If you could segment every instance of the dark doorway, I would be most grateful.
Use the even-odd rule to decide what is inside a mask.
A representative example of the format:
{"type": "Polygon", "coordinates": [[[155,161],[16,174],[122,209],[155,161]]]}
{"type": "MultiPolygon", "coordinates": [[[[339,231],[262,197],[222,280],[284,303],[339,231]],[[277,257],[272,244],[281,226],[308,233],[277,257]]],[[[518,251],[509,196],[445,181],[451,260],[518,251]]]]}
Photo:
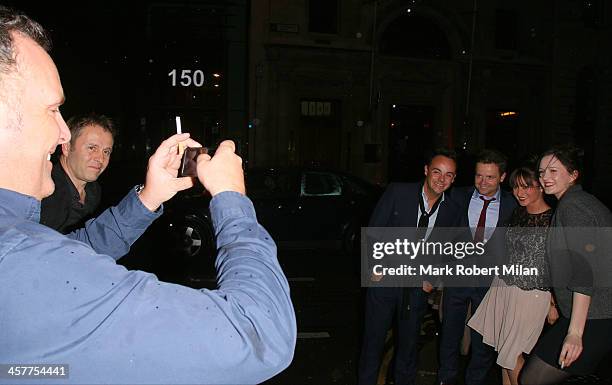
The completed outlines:
{"type": "Polygon", "coordinates": [[[390,110],[389,137],[388,147],[389,153],[389,164],[388,168],[389,182],[408,181],[420,180],[423,176],[423,169],[425,156],[433,147],[434,119],[434,108],[430,106],[418,106],[410,105],[406,106],[392,105],[390,110]]]}
{"type": "Polygon", "coordinates": [[[527,156],[527,143],[523,140],[519,134],[520,112],[510,109],[495,109],[493,110],[487,110],[486,121],[486,147],[498,150],[508,157],[508,169],[510,170],[524,161],[523,157],[527,156]]]}
{"type": "Polygon", "coordinates": [[[341,151],[341,111],[340,113],[341,103],[336,101],[305,100],[301,102],[301,113],[299,137],[299,146],[298,151],[300,159],[299,160],[300,165],[310,167],[319,167],[336,169],[340,169],[341,151]]]}

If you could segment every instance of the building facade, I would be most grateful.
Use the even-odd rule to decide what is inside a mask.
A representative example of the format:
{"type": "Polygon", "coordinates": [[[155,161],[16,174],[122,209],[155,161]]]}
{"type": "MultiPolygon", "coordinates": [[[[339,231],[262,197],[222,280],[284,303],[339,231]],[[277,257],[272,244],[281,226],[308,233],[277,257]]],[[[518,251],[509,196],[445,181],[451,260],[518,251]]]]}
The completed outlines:
{"type": "MultiPolygon", "coordinates": [[[[602,1],[459,1],[425,0],[398,1],[326,0],[252,0],[249,47],[249,159],[252,166],[315,165],[342,169],[378,183],[400,180],[414,180],[421,177],[424,152],[438,146],[454,147],[467,158],[482,147],[497,148],[510,156],[512,165],[556,142],[575,141],[589,149],[593,159],[607,158],[607,125],[610,120],[610,54],[601,48],[610,43],[610,6],[602,1]],[[585,137],[587,132],[594,140],[585,137]]],[[[460,179],[465,182],[471,178],[471,165],[460,168],[460,179]]],[[[594,168],[592,181],[599,186],[603,169],[594,168]]]]}

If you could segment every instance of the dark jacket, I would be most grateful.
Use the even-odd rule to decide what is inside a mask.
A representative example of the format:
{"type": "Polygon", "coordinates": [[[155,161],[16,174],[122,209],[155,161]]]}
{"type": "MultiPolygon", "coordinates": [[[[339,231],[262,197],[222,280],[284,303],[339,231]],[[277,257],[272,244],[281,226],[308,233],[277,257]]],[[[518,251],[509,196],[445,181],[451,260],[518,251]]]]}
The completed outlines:
{"type": "Polygon", "coordinates": [[[79,193],[67,174],[59,162],[53,164],[52,177],[55,185],[55,189],[52,195],[42,200],[41,205],[41,216],[40,223],[65,234],[84,226],[85,221],[93,217],[99,205],[101,198],[101,188],[97,182],[93,182],[87,183],[85,188],[86,194],[85,204],[79,203],[79,193]]]}
{"type": "MultiPolygon", "coordinates": [[[[374,210],[369,224],[370,228],[377,227],[384,227],[389,229],[369,229],[368,238],[376,241],[393,242],[400,240],[417,241],[418,237],[416,231],[418,216],[419,196],[422,192],[422,183],[392,183],[387,188],[374,210]]],[[[439,206],[435,223],[427,240],[431,242],[439,241],[443,242],[452,240],[447,228],[456,228],[460,215],[459,206],[446,195],[439,206]]],[[[398,266],[404,263],[416,266],[423,264],[439,264],[442,257],[428,252],[427,256],[423,256],[410,260],[402,256],[385,257],[389,262],[388,266],[398,266]],[[395,261],[391,262],[392,257],[395,261]]],[[[420,285],[425,277],[418,276],[413,279],[409,278],[402,284],[411,285],[416,283],[420,285]]],[[[368,265],[370,269],[376,261],[372,258],[368,258],[368,265]]],[[[387,278],[387,282],[392,281],[387,278]]]]}
{"type": "Polygon", "coordinates": [[[547,252],[551,273],[552,283],[559,307],[563,316],[570,318],[574,291],[591,296],[591,302],[588,313],[587,319],[612,319],[612,214],[608,208],[592,195],[584,191],[579,184],[569,188],[561,198],[552,219],[547,241],[547,252]]]}
{"type": "MultiPolygon", "coordinates": [[[[371,227],[416,227],[419,203],[418,198],[422,191],[423,183],[390,183],[374,209],[369,225],[371,227]]],[[[457,204],[446,195],[445,199],[439,204],[435,227],[452,227],[457,225],[459,217],[459,208],[457,204]]]]}
{"type": "MultiPolygon", "coordinates": [[[[487,267],[500,266],[507,262],[507,254],[505,240],[506,227],[517,204],[515,199],[511,193],[501,190],[500,193],[500,206],[497,224],[490,238],[486,243],[484,247],[484,254],[480,256],[465,257],[462,261],[455,262],[470,266],[474,264],[480,267],[487,267]]],[[[468,187],[464,187],[454,188],[450,197],[458,204],[461,213],[458,226],[465,229],[462,236],[457,239],[469,243],[473,240],[469,224],[469,216],[468,212],[470,201],[476,189],[472,186],[468,187]]],[[[475,276],[465,279],[461,278],[461,286],[471,286],[475,287],[479,286],[488,287],[493,278],[492,276],[475,276]]]]}

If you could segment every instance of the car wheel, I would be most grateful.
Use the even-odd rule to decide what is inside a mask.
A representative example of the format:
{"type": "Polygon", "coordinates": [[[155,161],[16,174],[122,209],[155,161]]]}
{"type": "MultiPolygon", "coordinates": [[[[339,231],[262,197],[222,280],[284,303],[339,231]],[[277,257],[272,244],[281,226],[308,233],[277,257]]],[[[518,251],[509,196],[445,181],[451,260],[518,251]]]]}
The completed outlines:
{"type": "Polygon", "coordinates": [[[214,260],[214,256],[216,248],[212,229],[211,225],[193,215],[186,215],[183,223],[179,225],[178,229],[179,241],[179,248],[183,256],[189,258],[207,259],[214,260]]]}
{"type": "Polygon", "coordinates": [[[203,220],[194,215],[186,215],[180,223],[175,227],[175,231],[178,238],[177,245],[180,256],[179,262],[181,276],[186,279],[187,284],[193,287],[202,287],[202,282],[207,282],[215,278],[216,244],[213,233],[212,225],[205,220],[203,220]]]}

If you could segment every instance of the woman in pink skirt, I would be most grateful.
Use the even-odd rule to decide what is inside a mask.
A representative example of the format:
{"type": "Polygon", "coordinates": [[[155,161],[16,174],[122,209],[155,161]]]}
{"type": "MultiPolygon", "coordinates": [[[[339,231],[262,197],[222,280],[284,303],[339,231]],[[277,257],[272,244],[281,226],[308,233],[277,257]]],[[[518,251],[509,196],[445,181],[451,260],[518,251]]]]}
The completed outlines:
{"type": "Polygon", "coordinates": [[[508,265],[520,265],[524,268],[536,268],[539,275],[522,275],[518,272],[495,278],[490,288],[468,325],[483,336],[483,342],[494,347],[498,353],[497,364],[502,367],[503,385],[518,385],[518,378],[524,362],[523,353],[530,353],[537,341],[547,316],[549,323],[554,323],[558,316],[548,285],[548,268],[545,251],[547,230],[552,216],[552,208],[543,200],[543,190],[537,178],[535,170],[522,166],[511,173],[509,181],[519,205],[512,214],[506,235],[506,244],[508,252],[508,265]]]}

